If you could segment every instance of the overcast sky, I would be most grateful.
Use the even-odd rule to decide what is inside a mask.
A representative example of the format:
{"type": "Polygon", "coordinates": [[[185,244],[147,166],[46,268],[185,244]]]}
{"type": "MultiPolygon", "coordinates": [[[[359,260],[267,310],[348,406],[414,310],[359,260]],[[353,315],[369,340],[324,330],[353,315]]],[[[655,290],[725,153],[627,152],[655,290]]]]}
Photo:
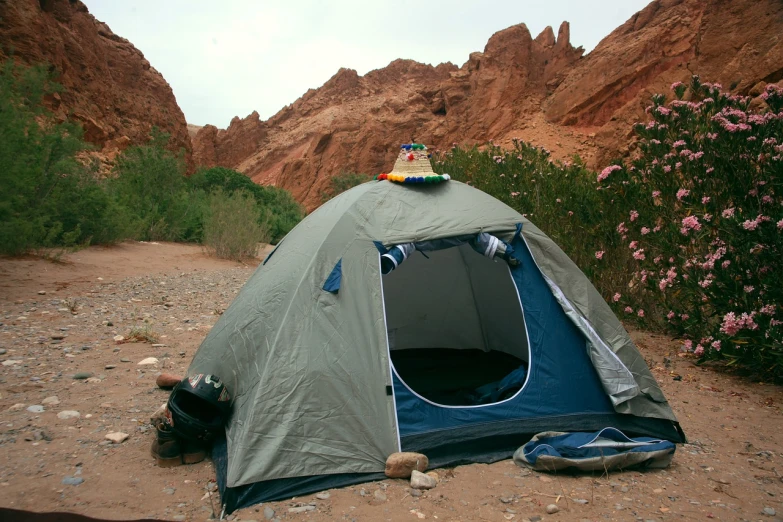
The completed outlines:
{"type": "Polygon", "coordinates": [[[360,74],[383,67],[398,57],[435,65],[449,61],[461,67],[471,52],[482,51],[491,34],[524,21],[534,37],[549,24],[556,30],[563,20],[571,22],[571,43],[590,51],[600,40],[646,5],[649,0],[558,0],[536,1],[522,0],[484,1],[462,0],[379,1],[257,0],[83,0],[95,17],[108,24],[115,33],[131,41],[169,82],[189,124],[210,124],[225,128],[234,116],[245,117],[255,109],[265,120],[312,88],[321,86],[341,67],[355,69],[360,74]]]}

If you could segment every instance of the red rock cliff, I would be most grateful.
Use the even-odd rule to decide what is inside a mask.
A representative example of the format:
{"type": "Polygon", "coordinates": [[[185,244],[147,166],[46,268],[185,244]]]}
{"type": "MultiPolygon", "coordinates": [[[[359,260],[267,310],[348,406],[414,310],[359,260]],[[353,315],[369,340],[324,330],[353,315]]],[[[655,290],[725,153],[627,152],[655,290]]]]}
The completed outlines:
{"type": "Polygon", "coordinates": [[[377,173],[391,166],[397,153],[390,145],[415,140],[437,145],[449,145],[454,141],[484,141],[525,126],[525,115],[537,110],[551,83],[558,83],[559,75],[578,60],[583,51],[570,46],[568,24],[562,25],[558,39],[550,27],[534,40],[524,25],[514,26],[493,35],[483,53],[473,53],[461,68],[448,63],[434,67],[407,60],[397,60],[362,77],[352,70],[342,69],[319,89],[312,90],[268,120],[262,122],[256,112],[244,119],[235,118],[225,131],[206,125],[194,138],[195,161],[202,165],[222,165],[240,170],[261,184],[272,184],[291,190],[295,197],[311,209],[319,204],[321,193],[331,175],[346,171],[377,173]]]}
{"type": "Polygon", "coordinates": [[[95,19],[84,4],[77,0],[1,0],[0,5],[0,57],[12,56],[19,61],[30,64],[48,63],[60,73],[57,79],[66,89],[49,100],[50,107],[59,119],[69,116],[83,125],[86,139],[110,154],[128,145],[147,142],[153,124],[172,135],[171,146],[174,150],[184,149],[190,162],[191,146],[184,115],[177,104],[170,86],[130,42],[114,34],[107,25],[95,19]]]}
{"type": "Polygon", "coordinates": [[[320,203],[320,194],[331,175],[346,171],[378,173],[390,168],[396,154],[394,144],[414,139],[435,147],[449,147],[452,142],[475,143],[493,139],[501,144],[516,136],[551,149],[557,158],[578,153],[593,166],[628,150],[633,122],[642,120],[644,108],[653,92],[666,92],[673,81],[688,81],[692,74],[700,74],[705,81],[716,81],[735,92],[746,94],[759,89],[758,82],[776,82],[783,76],[783,4],[778,0],[656,0],[606,37],[592,52],[582,58],[582,49],[570,45],[568,23],[561,25],[557,38],[549,27],[534,39],[524,25],[514,26],[493,35],[482,53],[473,53],[461,68],[448,63],[433,67],[401,59],[362,77],[344,68],[319,89],[312,90],[265,122],[255,113],[244,119],[235,118],[225,131],[207,125],[193,138],[196,163],[237,168],[259,183],[286,187],[311,210],[320,203]]]}

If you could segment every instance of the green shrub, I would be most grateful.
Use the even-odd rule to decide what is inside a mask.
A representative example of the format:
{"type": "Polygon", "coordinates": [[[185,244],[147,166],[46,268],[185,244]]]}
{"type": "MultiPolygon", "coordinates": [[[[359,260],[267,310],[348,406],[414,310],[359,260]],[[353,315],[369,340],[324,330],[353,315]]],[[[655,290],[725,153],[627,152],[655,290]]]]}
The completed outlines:
{"type": "Polygon", "coordinates": [[[255,256],[258,248],[258,243],[268,241],[269,231],[259,223],[259,209],[252,195],[241,189],[230,193],[218,187],[209,196],[209,207],[204,226],[204,243],[217,257],[237,260],[255,256]]]}
{"type": "Polygon", "coordinates": [[[140,240],[197,241],[201,239],[201,227],[205,206],[203,194],[189,189],[185,173],[185,164],[181,155],[176,155],[165,148],[170,136],[154,128],[148,145],[134,146],[126,149],[117,159],[109,185],[117,204],[127,210],[133,237],[140,240]]]}
{"type": "Polygon", "coordinates": [[[77,159],[77,154],[88,148],[82,140],[82,128],[69,122],[55,123],[42,104],[43,96],[61,89],[51,81],[46,67],[21,67],[8,60],[0,66],[0,253],[13,255],[43,247],[67,247],[95,243],[109,243],[123,239],[127,229],[122,222],[122,214],[96,178],[94,166],[85,164],[77,159]]]}
{"type": "Polygon", "coordinates": [[[613,205],[616,211],[611,222],[617,241],[626,245],[625,254],[636,266],[627,284],[632,290],[619,301],[630,312],[636,295],[654,296],[657,304],[653,312],[674,333],[683,337],[686,349],[703,359],[721,359],[779,380],[783,379],[783,262],[783,111],[783,88],[770,85],[762,96],[769,108],[765,110],[752,109],[750,98],[725,94],[719,85],[702,83],[694,76],[689,89],[679,82],[671,86],[677,99],[667,104],[664,96],[657,94],[648,110],[652,120],[635,128],[640,139],[640,158],[630,164],[617,163],[604,169],[597,177],[603,207],[613,205]],[[682,100],[688,90],[691,101],[682,100]]]}
{"type": "Polygon", "coordinates": [[[262,186],[255,183],[247,176],[234,170],[222,167],[214,167],[200,170],[189,179],[192,186],[208,193],[216,188],[220,188],[230,194],[238,190],[243,190],[254,197],[259,207],[263,209],[259,214],[260,223],[268,229],[271,243],[276,243],[304,218],[304,211],[287,190],[269,186],[262,186]]]}

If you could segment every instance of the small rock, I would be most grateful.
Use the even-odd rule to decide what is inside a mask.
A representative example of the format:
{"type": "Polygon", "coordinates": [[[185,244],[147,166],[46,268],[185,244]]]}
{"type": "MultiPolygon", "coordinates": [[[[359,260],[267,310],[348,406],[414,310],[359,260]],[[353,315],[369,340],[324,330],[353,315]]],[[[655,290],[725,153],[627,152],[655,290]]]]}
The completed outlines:
{"type": "Polygon", "coordinates": [[[554,514],[560,511],[560,508],[555,504],[548,504],[546,508],[546,513],[549,514],[554,514]]]}
{"type": "Polygon", "coordinates": [[[156,385],[161,388],[166,389],[173,388],[177,384],[182,381],[182,377],[173,374],[167,373],[161,373],[156,379],[156,385]]]}
{"type": "Polygon", "coordinates": [[[51,436],[45,431],[40,429],[32,432],[29,436],[25,437],[25,441],[42,441],[40,440],[50,441],[52,440],[51,436]]]}
{"type": "Polygon", "coordinates": [[[775,516],[776,514],[776,510],[770,507],[764,507],[762,511],[763,514],[769,516],[775,516]]]}
{"type": "Polygon", "coordinates": [[[386,476],[390,478],[409,478],[413,469],[423,473],[427,468],[429,464],[428,459],[425,455],[419,453],[409,452],[397,452],[391,454],[387,459],[385,469],[386,476]]]}
{"type": "Polygon", "coordinates": [[[137,365],[155,365],[159,362],[157,358],[152,357],[148,357],[137,363],[137,365]]]}
{"type": "MultiPolygon", "coordinates": [[[[175,521],[184,521],[186,520],[186,516],[184,515],[176,515],[171,518],[175,521]]],[[[244,521],[243,519],[243,522],[250,522],[248,521],[244,521]]]]}
{"type": "Polygon", "coordinates": [[[105,435],[105,439],[111,441],[112,443],[119,444],[123,442],[129,438],[129,434],[122,432],[112,432],[105,435]]]}
{"type": "Polygon", "coordinates": [[[417,489],[430,489],[434,488],[437,484],[437,480],[430,476],[420,472],[414,469],[411,474],[411,480],[410,484],[412,488],[417,489]]]}
{"type": "Polygon", "coordinates": [[[45,405],[56,405],[60,404],[60,402],[57,396],[51,396],[44,399],[43,398],[42,404],[45,405]]]}
{"type": "Polygon", "coordinates": [[[47,292],[43,290],[39,290],[41,291],[38,291],[38,295],[46,295],[47,292]]]}
{"type": "Polygon", "coordinates": [[[25,408],[25,404],[21,403],[18,403],[13,405],[8,408],[8,411],[17,411],[22,409],[25,408]]]}
{"type": "Polygon", "coordinates": [[[66,410],[59,412],[57,415],[58,419],[63,420],[76,419],[80,418],[80,414],[78,411],[70,410],[66,410]]]}
{"type": "Polygon", "coordinates": [[[116,365],[112,364],[107,364],[106,366],[105,364],[105,369],[109,370],[111,369],[115,369],[116,367],[116,365]]]}
{"type": "Polygon", "coordinates": [[[167,488],[165,488],[162,490],[165,494],[172,495],[175,493],[176,489],[177,488],[169,487],[167,488]]]}
{"type": "Polygon", "coordinates": [[[532,516],[529,518],[530,522],[539,522],[543,519],[539,516],[532,516]]]}
{"type": "Polygon", "coordinates": [[[422,493],[420,490],[416,489],[411,489],[410,491],[410,495],[413,497],[421,497],[422,493]]]}
{"type": "Polygon", "coordinates": [[[316,508],[315,506],[307,505],[303,506],[301,506],[289,508],[288,511],[290,513],[302,513],[310,511],[314,511],[316,508]]]}
{"type": "Polygon", "coordinates": [[[2,366],[12,366],[20,364],[24,361],[20,360],[9,360],[11,359],[1,362],[2,366]]]}
{"type": "Polygon", "coordinates": [[[96,384],[102,382],[102,379],[98,377],[91,377],[86,379],[86,382],[96,384]]]}
{"type": "MultiPolygon", "coordinates": [[[[125,337],[121,335],[117,335],[113,337],[113,340],[116,342],[120,342],[125,340],[125,337]]],[[[110,326],[112,324],[110,323],[106,326],[110,326]]]]}
{"type": "Polygon", "coordinates": [[[0,348],[0,355],[5,355],[7,352],[7,350],[3,348],[0,348]]]}
{"type": "Polygon", "coordinates": [[[120,362],[127,363],[131,362],[130,359],[126,358],[122,358],[121,357],[120,362]]]}
{"type": "Polygon", "coordinates": [[[265,507],[263,512],[264,514],[265,519],[270,520],[272,520],[275,516],[275,510],[268,506],[266,507],[265,507]]]}
{"type": "Polygon", "coordinates": [[[29,412],[34,413],[40,413],[44,412],[44,407],[41,405],[32,405],[28,407],[25,409],[29,412]]]}
{"type": "Polygon", "coordinates": [[[330,498],[330,493],[328,492],[321,492],[317,494],[314,496],[318,499],[322,500],[326,500],[330,498]]]}
{"type": "Polygon", "coordinates": [[[71,377],[76,380],[81,380],[88,379],[94,375],[90,372],[78,372],[71,377]]]}
{"type": "Polygon", "coordinates": [[[67,476],[62,479],[62,484],[67,485],[71,485],[76,486],[81,484],[84,482],[84,478],[78,477],[67,476]]]}
{"type": "Polygon", "coordinates": [[[378,489],[374,491],[374,496],[375,500],[382,502],[386,502],[387,501],[387,497],[385,493],[379,489],[378,489]]]}

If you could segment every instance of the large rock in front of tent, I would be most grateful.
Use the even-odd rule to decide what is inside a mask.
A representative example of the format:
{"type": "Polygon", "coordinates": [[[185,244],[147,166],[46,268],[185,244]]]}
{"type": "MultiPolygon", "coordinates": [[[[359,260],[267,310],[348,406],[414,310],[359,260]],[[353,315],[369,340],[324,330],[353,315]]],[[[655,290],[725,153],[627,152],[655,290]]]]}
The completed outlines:
{"type": "Polygon", "coordinates": [[[386,476],[390,478],[409,478],[414,470],[423,472],[427,469],[429,462],[427,457],[423,454],[411,452],[398,452],[392,454],[387,458],[385,470],[386,476]]]}

